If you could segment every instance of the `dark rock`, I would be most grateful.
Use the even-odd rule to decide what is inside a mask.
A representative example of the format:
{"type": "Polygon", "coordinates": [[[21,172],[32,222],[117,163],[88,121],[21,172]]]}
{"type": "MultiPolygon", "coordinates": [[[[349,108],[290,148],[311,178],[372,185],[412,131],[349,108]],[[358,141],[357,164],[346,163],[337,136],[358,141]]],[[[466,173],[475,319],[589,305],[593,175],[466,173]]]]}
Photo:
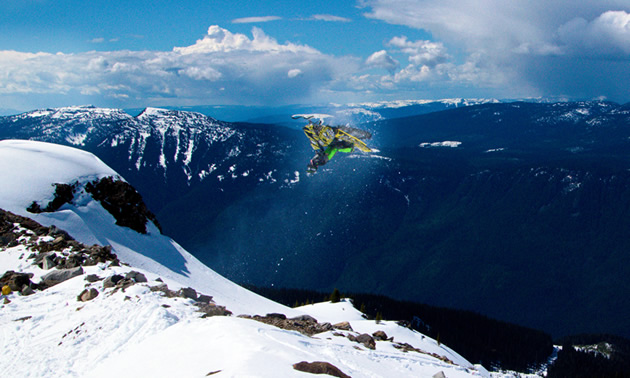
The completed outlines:
{"type": "Polygon", "coordinates": [[[197,300],[198,296],[196,291],[192,288],[188,287],[187,288],[183,288],[178,291],[177,292],[177,296],[190,299],[197,300]]]}
{"type": "Polygon", "coordinates": [[[21,291],[24,286],[30,286],[31,284],[30,277],[31,279],[32,275],[25,273],[19,273],[12,271],[6,271],[0,279],[0,287],[7,285],[12,291],[17,292],[21,291]]]}
{"type": "Polygon", "coordinates": [[[344,378],[349,378],[351,377],[345,374],[338,368],[331,364],[327,362],[321,362],[319,361],[310,363],[305,361],[303,361],[293,365],[293,369],[303,372],[314,374],[323,374],[330,375],[335,377],[344,378]]]}
{"type": "Polygon", "coordinates": [[[47,235],[50,236],[54,237],[63,236],[63,238],[67,241],[73,241],[74,239],[65,231],[58,228],[54,225],[51,225],[48,230],[47,235]]]}
{"type": "Polygon", "coordinates": [[[82,302],[86,302],[91,300],[97,297],[99,293],[96,289],[92,288],[90,288],[82,291],[77,298],[78,301],[82,302]]]}
{"type": "Polygon", "coordinates": [[[106,278],[103,283],[103,287],[106,288],[110,288],[116,286],[116,284],[120,281],[124,279],[125,278],[121,275],[119,275],[115,274],[106,278]]]}
{"type": "Polygon", "coordinates": [[[354,331],[353,330],[349,322],[345,321],[333,325],[334,328],[339,330],[352,331],[354,331]]]}
{"type": "Polygon", "coordinates": [[[93,245],[84,251],[85,254],[89,255],[86,260],[85,265],[95,265],[98,263],[104,263],[110,261],[112,266],[119,266],[118,258],[115,254],[111,252],[111,246],[105,246],[93,245]]]}
{"type": "Polygon", "coordinates": [[[42,282],[48,287],[53,286],[59,283],[63,282],[67,280],[81,275],[85,272],[83,270],[80,266],[75,268],[55,270],[47,274],[42,277],[42,282]]]}
{"type": "Polygon", "coordinates": [[[66,269],[68,269],[80,267],[84,265],[85,259],[86,259],[84,255],[80,254],[72,254],[65,259],[65,260],[58,262],[59,268],[66,269]]]}
{"type": "Polygon", "coordinates": [[[92,283],[102,280],[102,278],[95,274],[91,274],[86,276],[86,281],[92,283]]]}
{"type": "Polygon", "coordinates": [[[202,294],[198,296],[197,301],[203,303],[208,303],[212,302],[213,298],[214,297],[210,296],[207,295],[202,294]]]}
{"type": "Polygon", "coordinates": [[[141,283],[148,282],[144,274],[141,273],[136,271],[129,271],[125,276],[125,278],[130,279],[131,279],[137,283],[141,283]]]}
{"type": "Polygon", "coordinates": [[[57,266],[56,262],[54,260],[55,253],[52,254],[47,254],[42,260],[42,269],[45,270],[49,270],[57,266]]]}
{"type": "Polygon", "coordinates": [[[107,210],[116,220],[116,224],[121,226],[130,228],[142,234],[147,234],[146,225],[147,221],[152,221],[161,232],[161,228],[154,214],[150,212],[139,194],[131,185],[126,182],[119,180],[114,181],[113,177],[106,177],[87,184],[85,190],[107,210]]]}
{"type": "Polygon", "coordinates": [[[356,342],[363,344],[366,348],[374,350],[376,348],[376,344],[374,338],[368,334],[362,334],[356,337],[352,336],[348,336],[349,339],[356,342]]]}
{"type": "Polygon", "coordinates": [[[388,340],[388,336],[387,335],[384,331],[380,330],[377,331],[372,334],[375,340],[380,341],[384,341],[388,340]]]}
{"type": "Polygon", "coordinates": [[[123,278],[116,283],[115,287],[118,289],[122,289],[123,291],[129,287],[130,287],[137,283],[134,280],[126,278],[123,278]]]}
{"type": "Polygon", "coordinates": [[[35,292],[32,287],[28,285],[24,285],[21,291],[20,292],[21,295],[26,296],[34,294],[35,292]]]}
{"type": "Polygon", "coordinates": [[[295,316],[297,317],[290,318],[290,320],[294,321],[303,322],[307,322],[318,323],[318,322],[314,317],[304,314],[306,315],[295,316]]]}
{"type": "Polygon", "coordinates": [[[319,324],[313,317],[304,318],[304,320],[300,320],[295,318],[287,320],[285,314],[268,314],[267,316],[263,317],[259,315],[252,316],[246,315],[242,315],[239,317],[243,318],[255,320],[263,323],[272,325],[282,329],[297,331],[308,336],[332,330],[333,328],[330,323],[319,324]]]}
{"type": "Polygon", "coordinates": [[[233,313],[225,308],[227,307],[217,305],[213,303],[201,303],[199,302],[195,304],[200,309],[198,311],[203,313],[202,318],[205,318],[215,316],[229,316],[233,313]]]}

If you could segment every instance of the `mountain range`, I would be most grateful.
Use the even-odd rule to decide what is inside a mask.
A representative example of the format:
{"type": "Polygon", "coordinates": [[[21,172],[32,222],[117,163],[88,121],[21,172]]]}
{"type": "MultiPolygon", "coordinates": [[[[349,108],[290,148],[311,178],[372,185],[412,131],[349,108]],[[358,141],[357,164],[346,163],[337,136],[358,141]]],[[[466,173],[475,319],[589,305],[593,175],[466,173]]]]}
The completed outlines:
{"type": "Polygon", "coordinates": [[[622,299],[630,294],[627,253],[630,246],[627,238],[630,178],[630,106],[607,102],[501,103],[493,102],[397,118],[374,118],[359,126],[372,132],[374,153],[338,156],[313,177],[305,177],[304,168],[312,153],[302,132],[293,126],[218,121],[199,113],[149,108],[134,117],[120,110],[79,107],[40,110],[0,119],[0,139],[31,139],[75,146],[96,154],[142,193],[164,230],[201,261],[233,281],[257,286],[368,292],[437,305],[467,309],[562,336],[577,333],[610,333],[630,337],[629,306],[622,299]]]}
{"type": "Polygon", "coordinates": [[[221,277],[160,231],[151,217],[143,216],[144,231],[123,225],[125,218],[141,216],[147,212],[129,211],[122,214],[116,209],[143,208],[142,198],[123,178],[94,155],[74,148],[36,141],[0,140],[0,255],[2,298],[0,317],[3,352],[0,368],[4,376],[62,376],[101,377],[114,375],[163,377],[182,376],[236,376],[291,377],[311,373],[339,376],[431,376],[438,374],[451,377],[491,376],[482,365],[474,365],[443,344],[393,321],[369,321],[347,300],[307,305],[294,309],[272,302],[221,277]],[[33,202],[42,205],[34,212],[33,202]],[[69,191],[58,189],[64,185],[69,185],[69,191]]]}

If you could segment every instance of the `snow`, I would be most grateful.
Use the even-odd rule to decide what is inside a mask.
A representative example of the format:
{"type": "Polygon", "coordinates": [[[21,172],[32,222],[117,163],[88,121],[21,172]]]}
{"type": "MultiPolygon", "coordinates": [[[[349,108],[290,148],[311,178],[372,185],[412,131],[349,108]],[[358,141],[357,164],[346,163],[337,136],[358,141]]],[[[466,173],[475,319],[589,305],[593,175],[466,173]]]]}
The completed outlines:
{"type": "MultiPolygon", "coordinates": [[[[23,216],[30,217],[47,226],[53,224],[67,231],[80,242],[110,245],[124,264],[118,267],[103,263],[93,266],[84,266],[85,274],[29,296],[10,294],[7,303],[0,302],[1,343],[3,350],[0,366],[1,376],[64,377],[144,376],[158,377],[203,376],[217,372],[219,377],[282,377],[309,376],[293,369],[292,365],[301,361],[327,361],[352,377],[396,377],[407,376],[430,377],[440,372],[450,377],[490,376],[483,367],[472,365],[457,353],[429,338],[389,321],[379,322],[365,320],[349,302],[323,303],[292,309],[263,298],[225,279],[201,263],[170,238],[161,234],[150,224],[146,235],[115,225],[113,217],[81,189],[76,200],[53,213],[31,214],[24,209],[33,201],[44,202],[52,197],[53,184],[78,182],[79,187],[92,179],[118,175],[94,156],[76,149],[44,143],[8,140],[0,142],[0,207],[23,216]],[[236,316],[240,314],[266,314],[271,312],[284,314],[288,317],[309,314],[321,323],[349,321],[354,331],[325,332],[312,337],[236,316]],[[233,312],[233,316],[216,316],[202,319],[193,300],[179,297],[168,297],[149,288],[163,282],[172,290],[191,286],[200,293],[213,296],[213,301],[233,312]],[[105,278],[115,274],[123,275],[132,270],[142,272],[148,280],[125,289],[104,288],[101,280],[90,284],[85,278],[89,273],[105,278]],[[391,341],[377,341],[374,351],[343,336],[349,334],[371,333],[381,329],[396,342],[408,343],[422,352],[397,350],[391,341]],[[99,296],[88,302],[77,302],[77,296],[85,287],[99,290],[99,296]]],[[[33,274],[32,281],[37,282],[45,272],[26,258],[33,252],[22,244],[0,250],[0,271],[11,270],[33,274]]]]}
{"type": "Polygon", "coordinates": [[[430,142],[421,143],[419,146],[424,148],[429,147],[445,147],[454,148],[459,147],[462,143],[463,142],[455,141],[444,141],[440,142],[434,142],[428,143],[430,142]]]}

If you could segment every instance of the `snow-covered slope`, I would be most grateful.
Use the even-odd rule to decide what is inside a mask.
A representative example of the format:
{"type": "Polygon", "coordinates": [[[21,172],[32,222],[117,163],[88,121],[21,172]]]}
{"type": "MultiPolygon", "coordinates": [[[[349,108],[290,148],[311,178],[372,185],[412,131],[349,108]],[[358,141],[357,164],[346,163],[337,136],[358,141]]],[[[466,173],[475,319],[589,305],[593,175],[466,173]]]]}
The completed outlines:
{"type": "Polygon", "coordinates": [[[0,224],[0,231],[21,236],[16,241],[0,244],[0,273],[11,271],[30,274],[30,282],[36,290],[31,295],[8,294],[0,305],[1,344],[0,375],[5,376],[186,376],[265,377],[307,376],[292,367],[299,362],[325,361],[351,377],[396,377],[407,376],[430,377],[442,371],[448,377],[489,376],[483,367],[474,366],[453,351],[420,334],[391,322],[376,323],[364,319],[348,302],[321,304],[291,309],[256,295],[223,278],[202,264],[149,222],[146,235],[117,225],[114,218],[86,189],[88,183],[117,174],[91,154],[71,148],[40,142],[7,140],[0,142],[0,208],[34,220],[49,228],[38,234],[33,224],[21,219],[0,224]],[[57,284],[37,285],[48,274],[59,269],[36,264],[37,259],[71,259],[75,247],[84,251],[89,247],[75,244],[59,251],[53,248],[65,239],[57,234],[62,228],[80,243],[110,245],[122,264],[106,261],[80,267],[82,274],[57,284]],[[45,204],[55,197],[55,184],[73,184],[75,197],[55,211],[33,214],[26,210],[33,202],[45,204]],[[178,289],[192,287],[199,294],[210,295],[216,305],[225,307],[234,315],[201,317],[205,302],[178,289]],[[307,317],[284,322],[284,317],[295,317],[309,314],[319,321],[317,325],[322,332],[311,334],[285,329],[300,324],[316,324],[307,317]],[[262,314],[283,313],[265,318],[267,323],[239,314],[262,314]],[[327,324],[348,321],[351,328],[337,329],[327,324]],[[386,340],[368,336],[383,330],[388,336],[386,340]],[[97,294],[92,298],[79,300],[84,291],[97,294]],[[109,287],[104,283],[120,275],[120,281],[109,287]],[[356,341],[364,333],[373,342],[356,341]]]}
{"type": "Polygon", "coordinates": [[[33,214],[26,210],[32,202],[47,203],[53,199],[55,183],[78,183],[80,189],[91,181],[104,177],[119,175],[92,154],[73,148],[42,142],[7,140],[0,142],[0,207],[13,213],[31,218],[45,226],[53,225],[66,231],[80,242],[87,244],[110,245],[121,260],[135,267],[151,271],[166,279],[173,280],[183,286],[190,286],[215,297],[238,313],[250,313],[254,310],[248,306],[255,306],[256,310],[270,312],[288,310],[283,307],[245,290],[220,276],[201,263],[171,239],[161,234],[154,225],[150,224],[148,235],[142,235],[128,228],[116,226],[114,217],[81,189],[73,202],[65,205],[56,212],[33,214]]]}

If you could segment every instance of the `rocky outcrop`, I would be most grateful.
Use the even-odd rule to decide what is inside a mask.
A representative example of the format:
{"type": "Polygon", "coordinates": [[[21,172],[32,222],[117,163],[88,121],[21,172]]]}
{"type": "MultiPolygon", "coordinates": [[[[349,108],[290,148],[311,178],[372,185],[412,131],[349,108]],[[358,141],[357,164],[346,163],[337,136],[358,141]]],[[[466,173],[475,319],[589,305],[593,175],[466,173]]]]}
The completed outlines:
{"type": "MultiPolygon", "coordinates": [[[[100,202],[104,209],[108,211],[116,220],[117,225],[130,228],[140,233],[146,234],[146,225],[148,221],[152,221],[161,232],[161,228],[154,214],[148,210],[141,196],[131,185],[124,181],[115,179],[112,177],[107,177],[90,182],[85,185],[85,191],[91,195],[95,200],[100,202]]],[[[75,194],[81,188],[80,183],[76,182],[71,184],[59,183],[55,183],[55,191],[53,196],[53,200],[44,206],[35,201],[26,210],[32,213],[54,212],[60,209],[65,203],[70,203],[74,200],[75,194]]]]}
{"type": "Polygon", "coordinates": [[[50,287],[70,279],[81,275],[84,273],[83,268],[79,266],[75,268],[54,270],[47,274],[42,277],[42,282],[46,287],[50,287]]]}
{"type": "Polygon", "coordinates": [[[29,218],[23,217],[0,209],[0,248],[12,247],[21,244],[33,252],[25,258],[48,272],[37,285],[30,281],[31,275],[11,271],[5,272],[1,280],[11,285],[11,290],[26,295],[32,294],[36,290],[42,290],[72,278],[83,274],[83,266],[95,265],[99,263],[108,263],[114,266],[118,266],[119,262],[116,255],[112,253],[110,246],[87,246],[74,240],[68,233],[53,226],[45,227],[29,218]]]}
{"type": "Polygon", "coordinates": [[[69,203],[74,199],[74,192],[77,187],[77,183],[70,185],[71,184],[55,183],[55,191],[53,200],[49,202],[46,206],[42,208],[38,203],[34,201],[26,210],[32,213],[54,212],[61,208],[64,204],[69,203]]]}
{"type": "Polygon", "coordinates": [[[185,298],[195,301],[194,305],[198,307],[198,311],[204,314],[200,317],[205,318],[215,316],[230,316],[233,314],[226,307],[217,305],[212,301],[212,297],[204,294],[199,294],[193,289],[189,287],[180,289],[176,291],[169,289],[165,283],[155,286],[150,286],[151,291],[162,292],[166,298],[185,298]]]}
{"type": "Polygon", "coordinates": [[[331,364],[327,362],[315,361],[317,362],[309,362],[303,361],[293,365],[293,369],[303,372],[314,374],[324,374],[336,377],[343,378],[351,378],[344,373],[338,368],[331,364]]]}
{"type": "Polygon", "coordinates": [[[37,287],[30,279],[34,276],[31,274],[15,272],[11,270],[4,273],[0,279],[0,287],[8,286],[9,290],[13,292],[19,292],[23,295],[28,295],[33,293],[33,287],[37,287]]]}
{"type": "Polygon", "coordinates": [[[152,221],[161,232],[161,228],[154,214],[148,210],[141,196],[131,185],[124,181],[119,180],[115,180],[111,177],[106,177],[89,183],[85,186],[85,190],[107,210],[116,220],[116,225],[127,227],[143,234],[147,232],[146,225],[148,221],[152,221]]]}
{"type": "Polygon", "coordinates": [[[241,315],[238,317],[254,320],[286,330],[293,330],[309,336],[320,333],[333,330],[335,328],[329,323],[318,323],[317,320],[309,316],[300,316],[288,319],[284,314],[271,313],[264,316],[256,315],[252,316],[246,315],[241,315]]]}

